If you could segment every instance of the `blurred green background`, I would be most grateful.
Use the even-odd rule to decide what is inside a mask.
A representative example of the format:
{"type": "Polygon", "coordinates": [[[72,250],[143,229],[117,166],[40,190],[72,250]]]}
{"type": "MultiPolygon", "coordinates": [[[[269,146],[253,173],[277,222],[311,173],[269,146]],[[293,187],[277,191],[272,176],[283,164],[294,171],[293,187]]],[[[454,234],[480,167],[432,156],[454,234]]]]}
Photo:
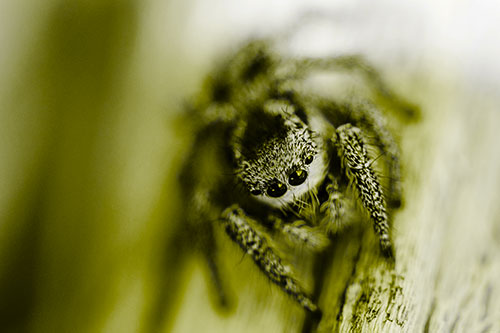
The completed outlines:
{"type": "Polygon", "coordinates": [[[180,140],[171,129],[177,107],[183,94],[188,80],[176,78],[190,71],[180,71],[176,42],[184,9],[166,2],[116,1],[5,1],[0,4],[0,268],[0,332],[73,332],[134,332],[143,330],[157,294],[155,279],[165,279],[163,242],[173,223],[167,223],[177,201],[168,189],[175,187],[172,164],[180,155],[180,140]]]}

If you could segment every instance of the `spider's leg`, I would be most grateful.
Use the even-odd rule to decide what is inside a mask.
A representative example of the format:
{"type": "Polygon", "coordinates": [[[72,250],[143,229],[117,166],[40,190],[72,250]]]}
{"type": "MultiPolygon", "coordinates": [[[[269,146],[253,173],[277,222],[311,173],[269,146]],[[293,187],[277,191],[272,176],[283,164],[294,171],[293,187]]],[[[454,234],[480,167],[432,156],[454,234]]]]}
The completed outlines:
{"type": "Polygon", "coordinates": [[[382,253],[387,257],[393,257],[393,247],[389,233],[389,226],[384,196],[378,179],[371,165],[372,161],[369,157],[363,140],[362,133],[360,129],[349,124],[345,124],[336,129],[336,145],[339,156],[342,162],[342,166],[357,192],[362,205],[367,211],[372,221],[374,229],[379,238],[382,253]]]}
{"type": "Polygon", "coordinates": [[[399,95],[388,87],[377,70],[364,60],[364,58],[358,55],[347,55],[327,58],[305,58],[297,60],[296,68],[298,72],[297,74],[300,78],[306,75],[311,71],[322,70],[339,71],[337,70],[352,71],[360,73],[374,93],[391,107],[401,113],[405,118],[410,119],[418,118],[420,112],[418,107],[399,95]]]}
{"type": "Polygon", "coordinates": [[[192,247],[197,250],[206,265],[210,286],[209,286],[213,292],[215,304],[221,309],[227,309],[231,306],[225,282],[220,271],[218,259],[218,250],[214,230],[214,221],[217,221],[220,211],[213,203],[208,189],[201,185],[196,188],[187,204],[187,217],[186,222],[189,229],[189,234],[193,235],[188,246],[192,247]]]}
{"type": "Polygon", "coordinates": [[[329,240],[319,227],[312,227],[306,224],[306,222],[302,220],[297,220],[291,223],[286,223],[280,218],[276,216],[269,217],[273,224],[273,227],[282,234],[290,245],[301,246],[312,251],[321,251],[329,244],[329,240]]]}
{"type": "Polygon", "coordinates": [[[209,276],[215,290],[216,296],[216,301],[218,306],[223,309],[227,309],[230,308],[230,302],[224,282],[219,268],[219,264],[217,260],[217,255],[218,251],[216,242],[212,223],[206,223],[206,228],[201,232],[204,232],[204,240],[202,245],[204,245],[202,251],[203,251],[203,255],[209,271],[209,276]]]}
{"type": "Polygon", "coordinates": [[[252,221],[238,205],[233,205],[223,212],[221,221],[229,237],[235,242],[248,254],[249,254],[257,265],[271,281],[281,287],[284,291],[290,295],[304,308],[312,312],[320,311],[317,306],[298,283],[289,266],[283,263],[283,260],[277,255],[276,251],[260,233],[252,227],[252,221]]]}
{"type": "Polygon", "coordinates": [[[195,123],[200,123],[200,127],[210,127],[211,124],[224,123],[229,123],[233,122],[236,117],[237,112],[235,108],[231,104],[223,103],[221,104],[213,103],[208,105],[208,106],[190,116],[195,123]]]}
{"type": "Polygon", "coordinates": [[[366,129],[374,134],[375,143],[380,150],[384,155],[387,162],[389,177],[389,192],[388,194],[389,206],[396,208],[401,206],[402,196],[400,168],[400,158],[399,149],[392,135],[386,126],[386,122],[380,110],[370,103],[357,102],[347,106],[350,110],[349,112],[355,124],[366,129]]]}
{"type": "Polygon", "coordinates": [[[329,100],[319,98],[318,104],[324,116],[331,122],[336,125],[347,123],[353,124],[369,132],[374,138],[374,143],[383,155],[386,162],[389,176],[389,189],[387,195],[388,204],[390,207],[397,208],[401,206],[402,196],[400,166],[400,156],[399,149],[391,133],[387,128],[385,118],[380,110],[366,100],[346,102],[339,104],[329,100]]]}
{"type": "Polygon", "coordinates": [[[389,206],[392,207],[397,208],[401,206],[402,196],[401,181],[400,166],[400,158],[399,149],[392,135],[387,129],[385,119],[379,110],[374,106],[367,103],[361,103],[354,106],[353,109],[357,110],[353,115],[357,118],[356,123],[372,132],[375,138],[376,144],[380,150],[384,155],[387,162],[389,177],[389,192],[387,197],[389,206]]]}
{"type": "Polygon", "coordinates": [[[326,187],[326,192],[329,198],[321,204],[320,210],[324,216],[321,222],[321,225],[324,226],[329,234],[333,234],[337,232],[343,228],[346,222],[345,218],[346,212],[346,207],[348,204],[348,200],[344,194],[340,189],[338,184],[333,174],[328,174],[328,183],[326,187]]]}
{"type": "Polygon", "coordinates": [[[180,181],[184,205],[184,224],[191,238],[186,239],[186,247],[196,250],[203,260],[208,270],[210,286],[214,291],[215,304],[224,309],[230,306],[224,281],[220,271],[217,258],[218,252],[214,231],[214,222],[219,220],[222,205],[214,193],[222,179],[225,170],[223,165],[214,165],[214,161],[222,160],[224,152],[220,147],[220,143],[224,138],[223,134],[226,125],[222,122],[216,122],[200,129],[181,172],[180,181]]]}

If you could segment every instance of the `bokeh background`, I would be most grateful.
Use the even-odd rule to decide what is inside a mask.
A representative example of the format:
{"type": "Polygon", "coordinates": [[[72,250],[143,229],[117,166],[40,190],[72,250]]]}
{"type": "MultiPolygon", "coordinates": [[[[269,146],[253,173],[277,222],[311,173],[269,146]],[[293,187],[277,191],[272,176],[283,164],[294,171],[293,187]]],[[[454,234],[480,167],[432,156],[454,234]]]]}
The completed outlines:
{"type": "MultiPolygon", "coordinates": [[[[446,207],[449,219],[465,216],[471,221],[485,219],[476,230],[500,240],[499,214],[500,162],[498,131],[500,123],[500,6],[494,1],[363,1],[298,1],[162,0],[12,1],[0,1],[0,332],[42,332],[255,331],[266,332],[281,331],[300,326],[300,318],[284,323],[279,304],[288,302],[266,284],[264,292],[272,295],[271,306],[262,308],[262,301],[251,302],[253,288],[264,281],[259,278],[249,286],[235,281],[232,288],[242,290],[236,316],[219,315],[211,307],[200,264],[186,253],[173,236],[179,225],[179,201],[176,177],[192,137],[188,124],[182,123],[182,106],[199,89],[203,76],[223,55],[250,36],[273,36],[293,28],[297,32],[290,45],[292,52],[321,56],[352,53],[362,53],[380,69],[391,85],[423,107],[422,123],[413,126],[405,143],[407,163],[422,166],[435,186],[415,199],[412,218],[429,219],[440,209],[435,205],[419,216],[419,205],[432,205],[432,198],[455,198],[456,207],[446,207]]],[[[246,262],[238,266],[240,276],[254,276],[251,266],[246,262]]]]}

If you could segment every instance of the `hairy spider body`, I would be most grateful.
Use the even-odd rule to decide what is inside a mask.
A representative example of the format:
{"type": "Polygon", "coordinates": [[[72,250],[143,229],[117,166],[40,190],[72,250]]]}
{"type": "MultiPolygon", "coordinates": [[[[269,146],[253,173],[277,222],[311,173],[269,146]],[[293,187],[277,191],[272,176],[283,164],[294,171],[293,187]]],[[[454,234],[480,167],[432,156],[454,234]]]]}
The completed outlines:
{"type": "Polygon", "coordinates": [[[203,90],[193,107],[193,118],[199,128],[194,146],[183,171],[182,185],[186,199],[186,222],[192,231],[201,234],[201,247],[207,260],[222,303],[226,302],[222,283],[217,269],[212,225],[221,225],[229,237],[243,249],[270,280],[291,296],[303,307],[313,313],[319,308],[302,287],[289,265],[285,263],[272,241],[273,234],[280,234],[292,244],[320,252],[328,243],[328,235],[339,230],[343,224],[349,222],[349,210],[363,210],[379,238],[380,247],[384,256],[394,258],[394,252],[390,234],[387,203],[396,208],[401,202],[398,147],[385,125],[385,118],[376,106],[367,100],[337,103],[327,98],[304,92],[302,85],[305,78],[313,71],[336,70],[353,70],[361,73],[375,92],[405,112],[411,112],[410,108],[385,87],[376,72],[357,57],[341,57],[326,59],[302,59],[280,56],[272,51],[270,42],[259,40],[250,42],[208,77],[203,90]],[[388,192],[384,193],[367,147],[367,135],[375,139],[374,145],[385,159],[388,192]]]}

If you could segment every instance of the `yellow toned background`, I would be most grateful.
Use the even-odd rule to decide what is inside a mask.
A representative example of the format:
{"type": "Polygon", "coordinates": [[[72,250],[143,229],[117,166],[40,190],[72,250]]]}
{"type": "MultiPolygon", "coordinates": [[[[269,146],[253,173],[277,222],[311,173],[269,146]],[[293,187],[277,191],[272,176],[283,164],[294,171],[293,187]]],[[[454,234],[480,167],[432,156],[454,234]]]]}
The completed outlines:
{"type": "MultiPolygon", "coordinates": [[[[304,314],[275,288],[221,235],[224,263],[238,305],[231,315],[220,315],[212,309],[201,263],[182,251],[174,232],[179,226],[179,201],[176,177],[192,134],[179,117],[184,101],[198,89],[202,76],[226,50],[251,34],[274,35],[308,13],[334,22],[298,32],[294,50],[318,55],[363,53],[384,73],[391,85],[423,107],[422,122],[400,130],[406,174],[407,207],[397,215],[396,242],[401,258],[400,274],[405,275],[403,304],[411,310],[405,331],[445,332],[454,327],[461,331],[498,331],[500,309],[499,223],[500,154],[498,132],[500,121],[499,8],[494,1],[424,1],[336,2],[193,0],[105,1],[0,1],[0,332],[279,332],[300,329],[304,314]]],[[[336,302],[351,269],[349,261],[361,237],[355,234],[342,240],[331,265],[339,270],[329,272],[323,305],[336,302]]],[[[346,296],[346,319],[364,276],[362,263],[346,296]]],[[[320,329],[330,332],[334,325],[326,321],[320,329]]],[[[352,323],[344,322],[338,327],[346,331],[352,323]]],[[[337,310],[326,314],[333,320],[337,310]]]]}

